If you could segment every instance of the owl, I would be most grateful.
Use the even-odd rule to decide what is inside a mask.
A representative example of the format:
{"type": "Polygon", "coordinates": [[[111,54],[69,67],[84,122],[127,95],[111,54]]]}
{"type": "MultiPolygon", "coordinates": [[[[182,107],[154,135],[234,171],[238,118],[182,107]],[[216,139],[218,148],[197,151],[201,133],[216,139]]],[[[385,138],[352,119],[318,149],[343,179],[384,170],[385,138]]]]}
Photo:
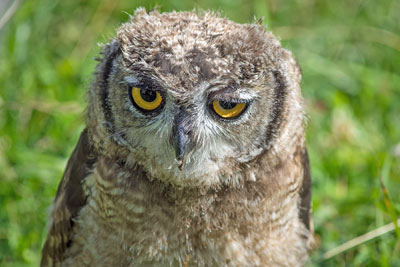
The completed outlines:
{"type": "Polygon", "coordinates": [[[301,266],[305,264],[313,241],[310,211],[311,183],[304,129],[305,118],[300,86],[301,72],[291,53],[283,48],[278,40],[258,22],[251,24],[237,24],[215,13],[202,11],[161,13],[138,8],[130,21],[120,27],[114,39],[104,46],[88,95],[86,125],[69,160],[53,204],[48,235],[43,248],[41,266],[301,266]]]}

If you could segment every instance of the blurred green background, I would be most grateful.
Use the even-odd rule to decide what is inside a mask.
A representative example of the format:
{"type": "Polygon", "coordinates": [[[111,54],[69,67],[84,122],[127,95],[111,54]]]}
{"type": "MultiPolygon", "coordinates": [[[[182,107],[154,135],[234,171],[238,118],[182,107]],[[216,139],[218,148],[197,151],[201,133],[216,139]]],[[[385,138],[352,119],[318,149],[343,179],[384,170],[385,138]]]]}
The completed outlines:
{"type": "Polygon", "coordinates": [[[353,238],[391,222],[400,212],[400,1],[396,0],[296,0],[290,1],[268,0],[208,0],[186,1],[70,0],[66,1],[50,0],[9,1],[0,0],[0,266],[37,266],[40,258],[40,249],[46,233],[47,212],[54,196],[68,157],[72,150],[84,125],[85,92],[90,82],[96,63],[93,59],[100,50],[98,43],[104,43],[114,36],[116,28],[128,19],[136,7],[144,6],[148,9],[158,5],[161,11],[188,10],[195,8],[220,10],[224,16],[241,23],[250,22],[256,17],[263,17],[268,29],[281,38],[284,47],[292,50],[303,70],[302,86],[308,113],[308,142],[313,178],[313,216],[319,248],[313,253],[310,266],[400,266],[400,237],[394,231],[357,246],[327,260],[323,258],[324,253],[353,238]],[[386,203],[379,181],[381,177],[391,197],[386,203]]]}

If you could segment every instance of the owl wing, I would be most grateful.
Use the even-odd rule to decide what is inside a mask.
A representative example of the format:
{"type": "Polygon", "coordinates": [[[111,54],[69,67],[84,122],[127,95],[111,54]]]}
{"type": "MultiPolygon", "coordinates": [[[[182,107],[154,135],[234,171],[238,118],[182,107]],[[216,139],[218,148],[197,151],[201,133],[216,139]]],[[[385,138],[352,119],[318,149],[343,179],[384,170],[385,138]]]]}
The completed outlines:
{"type": "Polygon", "coordinates": [[[51,225],[42,252],[41,266],[54,266],[58,265],[62,262],[66,249],[71,245],[72,231],[74,224],[74,219],[86,202],[86,197],[83,191],[82,184],[83,180],[88,176],[96,160],[96,156],[88,138],[87,128],[81,134],[77,146],[70,157],[55,198],[51,215],[51,225]]]}
{"type": "Polygon", "coordinates": [[[304,171],[303,178],[302,186],[300,190],[300,197],[301,199],[299,211],[299,216],[302,221],[307,228],[307,229],[312,231],[312,223],[310,213],[311,215],[311,177],[310,172],[309,159],[307,149],[305,149],[302,158],[302,163],[304,171]]]}

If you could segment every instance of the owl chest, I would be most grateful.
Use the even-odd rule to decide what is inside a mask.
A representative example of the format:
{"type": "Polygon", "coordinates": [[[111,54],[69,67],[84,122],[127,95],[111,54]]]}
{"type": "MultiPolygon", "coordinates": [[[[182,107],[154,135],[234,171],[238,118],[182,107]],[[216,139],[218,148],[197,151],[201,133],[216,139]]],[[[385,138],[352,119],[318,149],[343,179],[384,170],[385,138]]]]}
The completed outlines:
{"type": "MultiPolygon", "coordinates": [[[[146,191],[141,188],[126,190],[126,188],[118,187],[97,179],[89,194],[88,203],[82,210],[79,217],[74,243],[69,253],[74,254],[76,259],[83,258],[92,265],[101,266],[184,266],[188,261],[193,266],[262,266],[271,261],[275,250],[283,250],[284,246],[297,244],[300,248],[303,242],[296,232],[299,226],[297,221],[289,218],[281,218],[285,225],[267,223],[267,219],[260,215],[242,213],[240,218],[236,215],[211,212],[213,208],[204,209],[200,207],[192,206],[186,209],[183,204],[179,205],[172,203],[158,202],[158,198],[145,193],[146,191]],[[284,245],[281,240],[295,242],[284,245]]],[[[294,255],[287,255],[287,260],[294,255]]]]}

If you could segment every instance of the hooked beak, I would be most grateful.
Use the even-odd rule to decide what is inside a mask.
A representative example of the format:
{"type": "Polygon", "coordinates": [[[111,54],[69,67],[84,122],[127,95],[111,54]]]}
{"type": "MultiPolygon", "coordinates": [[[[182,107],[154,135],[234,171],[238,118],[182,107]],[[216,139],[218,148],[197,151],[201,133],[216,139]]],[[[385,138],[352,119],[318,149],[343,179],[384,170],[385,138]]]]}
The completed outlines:
{"type": "Polygon", "coordinates": [[[183,170],[185,163],[185,158],[190,148],[191,141],[190,137],[191,131],[188,118],[188,113],[182,108],[176,116],[173,123],[173,129],[172,133],[173,143],[172,141],[174,147],[176,160],[177,161],[179,170],[183,170]]]}

